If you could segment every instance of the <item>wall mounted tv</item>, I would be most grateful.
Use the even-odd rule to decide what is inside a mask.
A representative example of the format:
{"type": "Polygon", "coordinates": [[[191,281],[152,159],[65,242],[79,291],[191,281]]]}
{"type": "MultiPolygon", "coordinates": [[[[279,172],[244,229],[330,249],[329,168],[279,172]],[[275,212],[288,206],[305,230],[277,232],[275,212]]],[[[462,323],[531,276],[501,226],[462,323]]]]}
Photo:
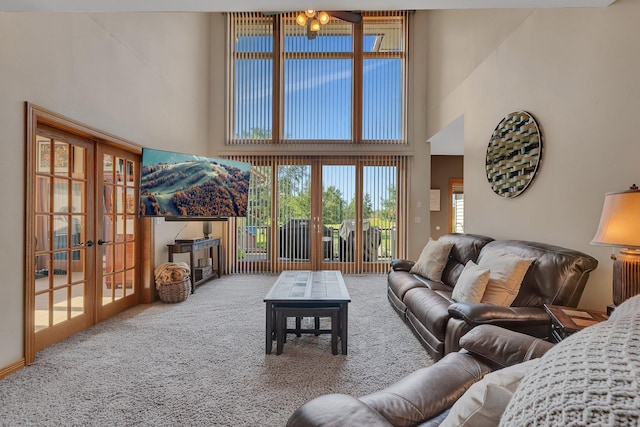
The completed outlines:
{"type": "Polygon", "coordinates": [[[169,220],[217,220],[232,217],[246,217],[250,173],[250,163],[160,150],[143,148],[141,170],[139,215],[145,217],[164,217],[169,220]]]}

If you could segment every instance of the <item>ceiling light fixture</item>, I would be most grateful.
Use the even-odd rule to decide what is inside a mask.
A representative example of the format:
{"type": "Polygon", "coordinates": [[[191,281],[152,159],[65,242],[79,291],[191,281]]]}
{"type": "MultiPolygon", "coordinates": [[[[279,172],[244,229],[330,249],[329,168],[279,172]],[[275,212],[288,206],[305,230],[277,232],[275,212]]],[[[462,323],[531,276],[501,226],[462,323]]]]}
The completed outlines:
{"type": "Polygon", "coordinates": [[[307,33],[316,33],[320,31],[321,25],[325,25],[330,21],[331,17],[327,12],[322,11],[308,10],[303,11],[305,12],[301,12],[297,15],[295,20],[297,24],[303,27],[307,27],[307,33]]]}

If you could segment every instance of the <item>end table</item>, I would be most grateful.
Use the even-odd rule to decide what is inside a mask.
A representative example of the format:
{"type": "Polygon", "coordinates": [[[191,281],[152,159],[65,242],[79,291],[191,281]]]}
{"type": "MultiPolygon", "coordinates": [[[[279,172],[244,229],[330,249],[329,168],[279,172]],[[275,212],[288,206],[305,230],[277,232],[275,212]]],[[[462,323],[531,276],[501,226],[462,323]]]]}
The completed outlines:
{"type": "Polygon", "coordinates": [[[556,343],[561,341],[570,335],[579,331],[587,327],[608,319],[608,316],[604,312],[552,305],[545,304],[544,309],[550,315],[549,341],[556,343]]]}

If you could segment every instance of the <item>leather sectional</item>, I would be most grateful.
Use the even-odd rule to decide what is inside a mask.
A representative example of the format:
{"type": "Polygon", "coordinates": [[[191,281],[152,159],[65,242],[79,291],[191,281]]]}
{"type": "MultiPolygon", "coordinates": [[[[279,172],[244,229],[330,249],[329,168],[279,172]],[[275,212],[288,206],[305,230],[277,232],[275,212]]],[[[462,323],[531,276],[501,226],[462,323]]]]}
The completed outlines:
{"type": "Polygon", "coordinates": [[[584,425],[635,426],[640,419],[638,372],[640,368],[640,353],[637,348],[640,337],[640,294],[618,305],[608,320],[586,328],[572,335],[555,345],[537,338],[491,325],[479,325],[460,339],[461,350],[449,354],[431,366],[417,370],[383,389],[358,398],[343,394],[325,394],[305,403],[290,416],[286,427],[368,426],[391,427],[414,427],[499,425],[503,427],[584,425]]]}
{"type": "Polygon", "coordinates": [[[288,420],[287,427],[354,426],[380,427],[401,426],[416,426],[427,427],[438,426],[448,414],[448,410],[465,392],[471,386],[492,371],[540,357],[552,347],[551,343],[536,338],[491,326],[482,326],[463,338],[464,350],[450,354],[431,366],[417,370],[386,388],[358,398],[343,394],[328,394],[320,396],[306,403],[296,410],[288,420]]]}
{"type": "Polygon", "coordinates": [[[447,354],[459,350],[459,338],[478,325],[490,324],[541,338],[547,338],[549,326],[549,318],[543,308],[543,304],[549,304],[576,307],[579,302],[590,272],[597,267],[598,261],[589,255],[573,250],[542,243],[514,240],[495,240],[489,237],[480,235],[451,233],[440,237],[439,241],[453,243],[440,283],[410,272],[415,262],[411,260],[393,260],[388,276],[388,298],[392,306],[415,334],[434,360],[438,360],[447,354]],[[487,251],[506,253],[520,257],[534,259],[525,275],[515,301],[508,307],[481,303],[457,302],[452,299],[452,291],[465,265],[470,260],[479,263],[487,251]]]}

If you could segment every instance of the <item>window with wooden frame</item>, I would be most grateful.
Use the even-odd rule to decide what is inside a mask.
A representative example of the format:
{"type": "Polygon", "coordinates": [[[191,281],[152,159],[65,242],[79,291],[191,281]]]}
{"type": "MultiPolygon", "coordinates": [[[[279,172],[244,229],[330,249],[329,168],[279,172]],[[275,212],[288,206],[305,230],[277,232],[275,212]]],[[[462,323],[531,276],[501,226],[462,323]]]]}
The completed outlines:
{"type": "Polygon", "coordinates": [[[462,178],[450,179],[449,182],[450,213],[450,224],[449,228],[450,232],[459,233],[464,233],[464,184],[462,178]]]}
{"type": "Polygon", "coordinates": [[[315,38],[309,39],[305,28],[295,24],[296,13],[275,14],[268,16],[262,13],[234,13],[229,15],[229,144],[302,143],[361,143],[406,144],[406,100],[407,12],[394,12],[366,12],[360,24],[354,24],[332,17],[315,38]]]}

